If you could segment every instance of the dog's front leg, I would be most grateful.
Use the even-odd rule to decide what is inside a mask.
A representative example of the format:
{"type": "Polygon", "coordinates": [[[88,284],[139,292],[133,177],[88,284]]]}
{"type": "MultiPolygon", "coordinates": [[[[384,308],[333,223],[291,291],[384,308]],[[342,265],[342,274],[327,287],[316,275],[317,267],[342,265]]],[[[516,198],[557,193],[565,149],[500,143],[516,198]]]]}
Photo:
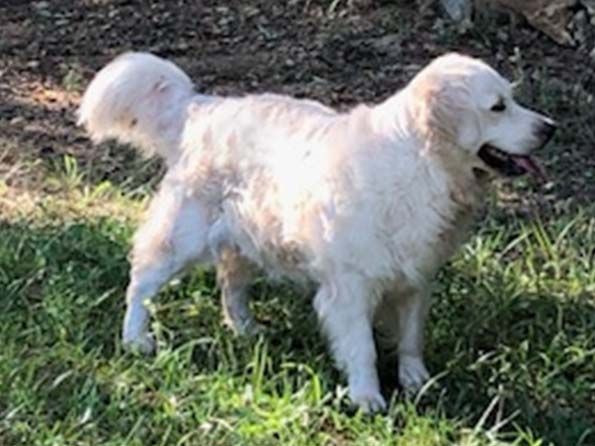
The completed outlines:
{"type": "Polygon", "coordinates": [[[398,340],[399,382],[404,389],[408,391],[416,391],[428,380],[429,374],[424,364],[423,357],[423,335],[424,327],[430,305],[429,296],[426,290],[420,290],[404,296],[399,296],[396,300],[398,316],[398,340]]]}
{"type": "Polygon", "coordinates": [[[329,338],[332,350],[339,366],[347,373],[349,388],[349,394],[353,402],[367,413],[385,409],[386,403],[380,392],[379,381],[376,366],[376,352],[373,337],[372,321],[373,307],[375,299],[373,290],[366,286],[364,281],[359,279],[353,274],[346,274],[322,286],[317,293],[314,304],[320,320],[329,338]]]}

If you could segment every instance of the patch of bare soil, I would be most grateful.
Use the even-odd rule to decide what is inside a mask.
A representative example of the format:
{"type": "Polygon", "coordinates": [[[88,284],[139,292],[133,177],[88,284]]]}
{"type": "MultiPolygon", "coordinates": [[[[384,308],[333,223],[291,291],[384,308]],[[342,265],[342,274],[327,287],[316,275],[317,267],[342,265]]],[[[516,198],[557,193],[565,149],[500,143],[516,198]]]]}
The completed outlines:
{"type": "Polygon", "coordinates": [[[590,204],[595,196],[595,163],[594,62],[585,49],[564,48],[528,26],[484,19],[462,34],[433,7],[421,9],[412,1],[351,1],[295,0],[280,2],[258,0],[219,2],[211,0],[140,1],[122,0],[84,0],[76,1],[0,2],[0,173],[9,187],[39,187],[45,172],[65,154],[72,154],[86,170],[89,183],[108,179],[117,182],[126,177],[127,158],[105,145],[95,149],[76,126],[74,112],[81,93],[94,72],[116,55],[127,50],[150,51],[177,62],[193,77],[200,91],[219,94],[237,94],[268,91],[318,99],[324,103],[344,109],[356,103],[380,101],[400,88],[424,65],[443,52],[455,50],[481,57],[512,79],[522,80],[519,95],[523,101],[550,114],[560,123],[561,131],[541,157],[550,173],[551,183],[545,186],[522,182],[501,187],[501,202],[515,211],[564,212],[576,205],[590,204]]]}

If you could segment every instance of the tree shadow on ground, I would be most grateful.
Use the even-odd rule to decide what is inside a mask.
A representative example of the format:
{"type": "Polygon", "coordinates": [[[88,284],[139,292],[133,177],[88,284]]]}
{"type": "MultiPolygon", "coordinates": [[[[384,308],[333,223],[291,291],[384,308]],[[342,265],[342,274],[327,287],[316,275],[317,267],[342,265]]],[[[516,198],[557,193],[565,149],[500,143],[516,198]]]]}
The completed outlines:
{"type": "MultiPolygon", "coordinates": [[[[148,9],[134,2],[73,2],[62,1],[22,4],[4,8],[2,49],[6,66],[0,66],[6,98],[0,112],[0,126],[5,128],[4,139],[13,138],[16,155],[41,160],[41,165],[56,163],[63,154],[75,156],[90,185],[107,180],[125,188],[139,183],[130,177],[148,178],[159,177],[161,170],[153,167],[137,175],[139,165],[128,150],[108,144],[92,148],[83,131],[74,127],[75,102],[63,104],[15,101],[16,97],[29,94],[27,85],[36,84],[58,91],[67,90],[81,93],[94,73],[117,54],[132,49],[151,51],[178,62],[196,81],[201,91],[225,94],[271,91],[318,99],[326,104],[347,107],[360,102],[377,102],[400,88],[424,65],[437,55],[455,49],[485,58],[509,77],[524,79],[519,94],[525,103],[550,114],[559,121],[561,130],[553,145],[543,156],[556,187],[546,192],[549,201],[572,198],[577,205],[590,203],[594,192],[592,173],[595,167],[591,152],[595,136],[590,122],[593,74],[583,55],[572,49],[561,48],[551,55],[552,44],[529,29],[522,28],[505,42],[498,27],[473,30],[462,35],[443,23],[438,27],[439,16],[430,8],[421,15],[416,4],[387,3],[357,7],[340,4],[335,14],[329,15],[322,2],[297,3],[281,9],[255,1],[222,6],[212,1],[184,2],[173,8],[169,2],[154,1],[148,9]],[[26,130],[33,124],[39,128],[38,132],[26,130]],[[21,116],[26,120],[15,123],[21,116]]],[[[543,194],[525,189],[526,193],[543,194]]]]}
{"type": "MultiPolygon", "coordinates": [[[[427,333],[427,361],[431,372],[442,376],[420,400],[417,411],[440,411],[447,417],[473,426],[483,418],[487,429],[513,414],[513,421],[500,428],[501,432],[515,432],[515,425],[555,444],[587,444],[592,440],[594,356],[595,302],[585,289],[565,298],[548,293],[545,289],[520,293],[524,286],[497,272],[486,271],[492,282],[477,283],[477,277],[463,268],[449,265],[439,278],[427,333]],[[486,411],[495,397],[499,400],[490,413],[486,411]]],[[[101,362],[103,368],[118,364],[127,357],[118,345],[119,332],[124,310],[123,294],[127,280],[127,252],[132,228],[111,218],[94,221],[75,221],[62,225],[33,226],[29,221],[0,223],[0,310],[5,328],[3,336],[6,345],[22,344],[22,351],[11,360],[27,362],[32,354],[50,361],[34,372],[55,378],[66,371],[70,362],[85,364],[90,358],[101,362]]],[[[183,351],[191,348],[192,372],[207,376],[223,371],[240,378],[254,360],[255,350],[265,345],[270,363],[264,375],[278,373],[283,364],[304,364],[320,376],[327,390],[345,381],[335,370],[304,292],[289,285],[273,285],[259,279],[252,289],[255,313],[268,327],[259,341],[235,338],[221,326],[220,306],[212,273],[207,270],[194,270],[169,286],[160,294],[155,310],[155,328],[162,348],[183,351]]],[[[396,364],[382,366],[386,395],[394,392],[396,364]]],[[[60,390],[67,401],[69,389],[75,395],[81,382],[75,380],[60,390]]],[[[110,386],[102,386],[103,398],[112,398],[110,386]]],[[[157,360],[148,357],[147,364],[157,360]]]]}

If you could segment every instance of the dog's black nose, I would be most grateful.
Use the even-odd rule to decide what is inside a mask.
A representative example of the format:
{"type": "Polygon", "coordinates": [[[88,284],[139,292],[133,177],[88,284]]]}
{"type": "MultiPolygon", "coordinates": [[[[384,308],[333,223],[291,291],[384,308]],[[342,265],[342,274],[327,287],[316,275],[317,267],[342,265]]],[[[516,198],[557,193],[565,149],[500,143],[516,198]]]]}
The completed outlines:
{"type": "Polygon", "coordinates": [[[557,125],[553,120],[542,121],[539,131],[540,136],[543,138],[543,144],[546,144],[553,136],[558,126],[557,125]]]}

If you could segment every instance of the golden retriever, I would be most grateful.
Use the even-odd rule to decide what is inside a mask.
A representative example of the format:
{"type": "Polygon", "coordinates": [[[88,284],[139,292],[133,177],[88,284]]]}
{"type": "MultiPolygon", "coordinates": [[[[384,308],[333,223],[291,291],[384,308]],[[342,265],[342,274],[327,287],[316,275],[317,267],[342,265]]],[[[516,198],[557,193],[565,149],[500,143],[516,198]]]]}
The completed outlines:
{"type": "Polygon", "coordinates": [[[543,172],[530,153],[542,147],[556,130],[553,121],[514,102],[510,83],[482,61],[459,54],[448,54],[434,60],[403,89],[378,105],[361,105],[344,114],[313,101],[269,94],[240,97],[222,97],[196,93],[189,77],[174,64],[147,53],[127,53],[113,60],[96,75],[83,96],[78,118],[96,142],[112,137],[164,158],[169,168],[144,222],[135,237],[123,332],[123,344],[150,353],[155,343],[148,330],[149,314],[145,305],[172,276],[191,264],[216,264],[225,320],[237,333],[250,333],[259,328],[250,313],[246,288],[256,267],[273,277],[285,277],[317,285],[314,306],[339,367],[346,371],[351,400],[366,411],[381,410],[386,404],[379,389],[373,328],[377,328],[398,353],[398,379],[405,389],[418,389],[429,376],[422,358],[424,321],[428,310],[428,283],[461,242],[483,189],[495,172],[508,176],[543,172]]]}

